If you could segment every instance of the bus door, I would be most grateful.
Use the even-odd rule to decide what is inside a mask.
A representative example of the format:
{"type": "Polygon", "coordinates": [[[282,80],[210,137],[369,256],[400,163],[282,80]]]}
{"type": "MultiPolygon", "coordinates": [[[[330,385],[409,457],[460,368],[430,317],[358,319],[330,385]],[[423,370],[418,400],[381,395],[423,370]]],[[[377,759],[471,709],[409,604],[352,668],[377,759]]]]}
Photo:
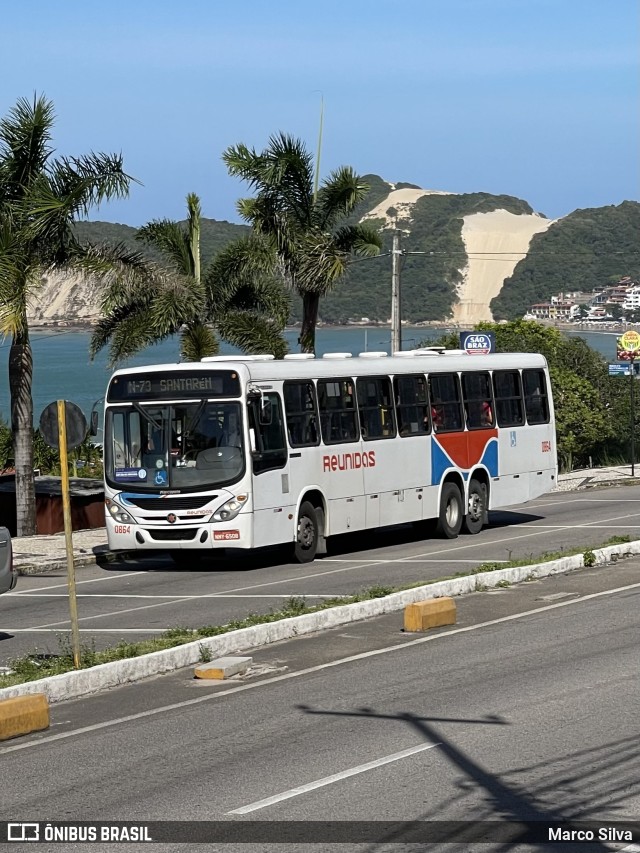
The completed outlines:
{"type": "Polygon", "coordinates": [[[288,516],[295,510],[295,500],[290,489],[288,450],[286,442],[281,398],[277,393],[265,392],[250,396],[248,403],[248,417],[252,474],[252,498],[254,515],[253,534],[253,547],[277,544],[292,541],[295,524],[288,516]]]}

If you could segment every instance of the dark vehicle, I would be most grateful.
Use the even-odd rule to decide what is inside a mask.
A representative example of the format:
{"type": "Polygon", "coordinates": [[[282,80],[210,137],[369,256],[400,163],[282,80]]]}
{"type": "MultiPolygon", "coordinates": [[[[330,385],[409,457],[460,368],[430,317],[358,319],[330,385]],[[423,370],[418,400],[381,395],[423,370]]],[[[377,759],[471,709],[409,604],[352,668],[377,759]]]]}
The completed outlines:
{"type": "Polygon", "coordinates": [[[6,527],[0,527],[0,594],[10,591],[16,586],[18,574],[14,567],[13,558],[13,551],[10,533],[6,527]]]}

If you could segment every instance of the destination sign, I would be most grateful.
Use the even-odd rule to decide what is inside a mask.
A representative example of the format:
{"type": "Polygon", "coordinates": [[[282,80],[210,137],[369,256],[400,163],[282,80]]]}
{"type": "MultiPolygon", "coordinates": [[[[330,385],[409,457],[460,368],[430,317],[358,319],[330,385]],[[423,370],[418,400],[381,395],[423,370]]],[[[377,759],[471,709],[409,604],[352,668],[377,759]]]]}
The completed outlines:
{"type": "Polygon", "coordinates": [[[107,402],[119,402],[149,400],[196,399],[223,397],[240,397],[240,383],[238,374],[234,371],[192,369],[166,372],[120,374],[111,380],[107,394],[107,402]]]}

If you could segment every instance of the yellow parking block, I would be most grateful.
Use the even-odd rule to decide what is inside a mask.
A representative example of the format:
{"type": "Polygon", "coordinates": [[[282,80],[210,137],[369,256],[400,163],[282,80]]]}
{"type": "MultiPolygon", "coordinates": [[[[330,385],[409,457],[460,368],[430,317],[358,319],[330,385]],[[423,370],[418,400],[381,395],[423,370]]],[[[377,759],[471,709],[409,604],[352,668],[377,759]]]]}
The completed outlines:
{"type": "Polygon", "coordinates": [[[49,714],[49,703],[45,694],[34,694],[0,700],[0,741],[48,728],[50,723],[49,714]]]}
{"type": "Polygon", "coordinates": [[[216,659],[216,660],[200,665],[194,670],[194,677],[202,679],[226,679],[238,674],[243,674],[249,669],[252,663],[252,657],[243,657],[231,656],[216,659]]]}
{"type": "Polygon", "coordinates": [[[434,628],[456,623],[456,605],[452,598],[444,597],[414,603],[406,606],[404,612],[404,630],[408,632],[422,632],[434,628]]]}

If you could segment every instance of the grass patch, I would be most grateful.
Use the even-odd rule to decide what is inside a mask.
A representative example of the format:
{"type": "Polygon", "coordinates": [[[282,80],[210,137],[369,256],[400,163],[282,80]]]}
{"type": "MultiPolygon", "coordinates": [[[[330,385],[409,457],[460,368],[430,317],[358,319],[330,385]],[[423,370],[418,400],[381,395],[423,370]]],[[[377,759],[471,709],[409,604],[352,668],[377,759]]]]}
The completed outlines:
{"type": "MultiPolygon", "coordinates": [[[[592,555],[595,563],[593,549],[576,548],[572,550],[546,553],[506,562],[485,562],[473,569],[434,579],[400,586],[375,585],[355,594],[326,599],[317,604],[309,605],[304,597],[291,597],[284,602],[281,609],[262,614],[250,614],[246,617],[223,624],[191,628],[184,626],[176,626],[156,637],[131,643],[123,640],[114,646],[103,650],[96,650],[94,643],[81,645],[80,652],[81,669],[86,669],[102,664],[135,657],[176,647],[191,642],[221,635],[236,630],[277,621],[290,617],[316,612],[335,607],[383,597],[391,594],[461,577],[486,573],[498,570],[547,562],[576,554],[592,555]]],[[[75,670],[70,635],[60,633],[57,638],[60,653],[40,652],[36,650],[21,658],[10,661],[11,674],[0,675],[0,688],[37,680],[75,670]]],[[[604,547],[631,542],[629,536],[613,536],[598,547],[604,547]]],[[[199,650],[200,662],[207,662],[211,659],[209,650],[201,645],[199,650]]],[[[475,587],[476,591],[484,591],[488,587],[478,580],[475,587]]],[[[510,585],[510,581],[501,581],[496,586],[503,587],[510,585]]],[[[585,565],[593,565],[589,558],[585,560],[585,565]]]]}

